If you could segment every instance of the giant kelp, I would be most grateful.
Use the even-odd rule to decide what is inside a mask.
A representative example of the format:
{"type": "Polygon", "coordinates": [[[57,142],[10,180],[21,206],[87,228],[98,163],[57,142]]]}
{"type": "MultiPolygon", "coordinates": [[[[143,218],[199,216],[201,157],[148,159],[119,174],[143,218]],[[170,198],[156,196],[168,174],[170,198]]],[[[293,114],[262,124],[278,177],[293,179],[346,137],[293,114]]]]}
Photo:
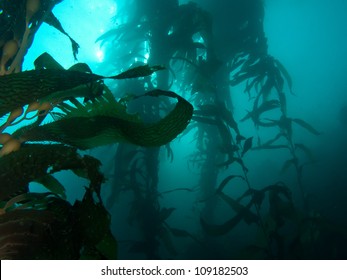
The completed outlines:
{"type": "Polygon", "coordinates": [[[66,201],[51,194],[32,193],[26,194],[27,198],[23,197],[23,201],[18,201],[14,207],[6,212],[0,215],[1,242],[0,259],[87,259],[115,259],[117,255],[117,244],[109,229],[110,225],[110,217],[102,204],[93,199],[93,192],[89,187],[86,192],[82,201],[77,201],[72,205],[66,201]],[[41,199],[40,204],[36,203],[38,199],[41,199]]]}
{"type": "MultiPolygon", "coordinates": [[[[73,259],[78,258],[116,258],[116,243],[110,231],[110,218],[101,201],[100,190],[105,177],[99,172],[100,161],[86,155],[81,156],[76,148],[86,149],[117,142],[124,142],[148,146],[164,145],[173,139],[186,128],[194,110],[189,102],[173,92],[157,90],[147,92],[142,96],[155,97],[165,96],[177,99],[177,104],[171,112],[156,123],[146,123],[136,114],[129,114],[126,107],[129,100],[142,97],[129,97],[116,101],[110,90],[99,81],[105,77],[88,73],[87,65],[79,64],[73,66],[71,70],[64,70],[46,53],[35,64],[42,69],[2,76],[2,102],[3,114],[27,104],[43,104],[48,103],[60,110],[52,113],[53,121],[42,125],[45,115],[38,114],[38,119],[30,124],[22,127],[10,135],[3,133],[2,138],[3,149],[7,147],[11,141],[20,144],[21,148],[1,156],[0,161],[0,208],[0,227],[2,231],[2,249],[0,253],[1,258],[73,259]],[[75,174],[89,179],[90,183],[81,202],[77,201],[72,205],[66,202],[65,188],[53,175],[60,170],[72,170],[75,174]],[[30,192],[28,188],[30,182],[36,182],[45,186],[51,193],[42,195],[30,192]],[[30,141],[42,141],[59,142],[63,144],[26,144],[30,141]],[[85,97],[85,103],[79,102],[75,97],[85,97]],[[97,90],[97,95],[91,95],[90,90],[97,90]],[[73,105],[67,104],[68,99],[73,105]],[[68,78],[71,83],[65,83],[68,78]]],[[[133,68],[113,77],[115,79],[133,78],[146,76],[163,68],[144,65],[133,68]]],[[[2,130],[13,123],[12,111],[2,130]]],[[[21,121],[30,110],[39,111],[41,107],[30,109],[30,105],[21,121]]]]}
{"type": "MultiPolygon", "coordinates": [[[[0,168],[1,172],[0,177],[1,184],[0,189],[0,201],[6,200],[17,194],[27,192],[29,183],[37,181],[40,182],[44,178],[62,170],[72,170],[78,174],[82,174],[90,180],[90,186],[94,189],[100,189],[103,178],[102,173],[96,173],[101,163],[93,158],[86,155],[82,157],[79,155],[76,148],[54,144],[37,144],[33,145],[25,145],[19,150],[10,154],[0,158],[0,168]]],[[[50,184],[46,186],[50,189],[50,184]]]]}
{"type": "Polygon", "coordinates": [[[59,21],[52,12],[52,10],[56,4],[59,4],[63,0],[16,0],[14,1],[1,1],[0,6],[0,59],[0,76],[16,72],[20,72],[23,59],[31,45],[34,39],[35,34],[43,22],[47,23],[68,37],[72,44],[72,49],[75,59],[78,52],[79,45],[73,40],[63,28],[59,21]]]}
{"type": "Polygon", "coordinates": [[[26,141],[54,141],[69,144],[82,149],[86,149],[116,142],[127,142],[142,146],[161,146],[171,141],[180,133],[185,129],[193,113],[193,107],[186,101],[175,93],[157,90],[144,94],[147,96],[159,96],[164,95],[178,99],[176,107],[165,117],[158,122],[149,124],[142,121],[135,115],[130,115],[126,113],[125,107],[115,101],[111,93],[109,92],[100,97],[93,103],[85,105],[79,104],[76,108],[60,106],[66,113],[57,118],[54,122],[23,131],[18,137],[26,141]]]}
{"type": "Polygon", "coordinates": [[[100,162],[89,156],[80,156],[76,148],[60,145],[26,145],[16,152],[0,158],[1,181],[0,196],[0,218],[1,242],[0,259],[67,259],[90,258],[116,258],[116,242],[109,231],[110,220],[109,215],[103,207],[100,195],[101,184],[105,181],[99,170],[100,162]],[[90,183],[81,201],[76,201],[73,206],[65,200],[65,188],[51,175],[62,170],[72,170],[75,174],[89,179],[90,183]],[[37,193],[29,192],[28,187],[29,182],[37,182],[43,185],[52,192],[46,193],[37,193]]]}
{"type": "MultiPolygon", "coordinates": [[[[102,76],[76,70],[76,67],[67,70],[61,69],[39,69],[21,72],[10,75],[0,76],[0,95],[1,99],[0,108],[0,117],[9,112],[17,108],[35,101],[49,100],[51,102],[55,101],[49,96],[55,93],[73,89],[79,86],[99,81],[106,78],[102,76]]],[[[107,78],[116,79],[123,79],[141,77],[149,75],[158,70],[164,69],[163,67],[157,66],[151,67],[147,65],[143,65],[126,71],[117,75],[107,78]]],[[[66,98],[66,94],[61,93],[60,99],[66,98]]],[[[88,95],[88,90],[84,92],[88,95]]]]}
{"type": "MultiPolygon", "coordinates": [[[[248,175],[247,156],[254,150],[277,148],[285,148],[290,151],[289,159],[284,162],[284,170],[293,165],[296,169],[300,186],[304,164],[300,162],[297,153],[302,152],[310,158],[312,154],[308,146],[294,141],[292,124],[301,126],[311,133],[318,135],[318,131],[305,121],[287,115],[287,91],[293,94],[293,82],[288,72],[279,60],[268,53],[267,39],[263,28],[264,16],[264,2],[259,0],[207,1],[198,1],[204,9],[194,2],[180,5],[175,1],[169,1],[170,13],[163,9],[160,1],[138,1],[134,0],[127,4],[114,29],[101,36],[102,43],[108,42],[111,47],[109,57],[117,63],[128,63],[134,59],[141,60],[166,61],[164,65],[170,65],[172,80],[158,75],[156,82],[171,87],[172,83],[183,92],[190,92],[196,108],[191,126],[185,132],[196,131],[195,138],[197,148],[190,160],[200,169],[201,178],[198,183],[201,193],[199,200],[203,205],[201,224],[203,229],[204,239],[214,253],[216,247],[211,235],[229,234],[242,220],[248,224],[257,223],[264,242],[258,249],[264,253],[263,258],[283,258],[289,252],[282,250],[282,242],[285,238],[281,233],[284,221],[291,223],[294,219],[287,219],[285,211],[294,213],[291,196],[287,193],[290,188],[275,184],[259,190],[260,186],[254,186],[248,175]],[[242,178],[247,189],[243,198],[235,199],[228,194],[220,191],[222,187],[218,187],[218,175],[222,168],[233,168],[236,162],[241,168],[240,172],[230,174],[220,185],[224,186],[233,178],[242,178]],[[241,104],[233,104],[232,95],[235,86],[244,86],[244,92],[248,94],[251,110],[238,120],[234,116],[233,110],[241,104]],[[258,130],[277,128],[279,133],[269,141],[258,134],[245,137],[247,129],[243,130],[248,120],[252,120],[258,130]],[[221,200],[227,203],[236,214],[222,225],[215,215],[221,200]],[[270,218],[263,214],[266,195],[270,205],[270,218]],[[132,9],[132,4],[145,9],[132,9]],[[241,199],[249,200],[241,205],[241,199]]],[[[160,208],[156,199],[148,198],[145,203],[135,204],[141,196],[145,198],[154,188],[158,188],[158,161],[154,158],[157,154],[144,151],[127,149],[121,146],[114,160],[123,161],[122,165],[116,164],[115,173],[117,177],[115,187],[121,190],[140,185],[141,189],[133,192],[136,196],[130,215],[134,219],[133,212],[140,213],[135,217],[140,224],[148,222],[147,226],[139,230],[145,235],[144,240],[153,240],[153,236],[147,237],[146,233],[156,234],[153,228],[157,229],[157,224],[149,222],[141,214],[145,208],[158,214],[160,208]],[[147,165],[150,172],[146,173],[147,165]]],[[[138,83],[138,87],[156,87],[148,80],[144,83],[138,83]]],[[[153,242],[152,253],[158,250],[158,243],[153,242]]],[[[115,199],[113,194],[109,199],[111,206],[115,199]]],[[[232,252],[226,252],[225,257],[230,258],[232,252]]],[[[146,256],[152,257],[147,246],[146,256]]],[[[232,238],[227,238],[227,242],[231,244],[232,238]]],[[[206,253],[207,258],[211,258],[210,254],[206,253]]]]}

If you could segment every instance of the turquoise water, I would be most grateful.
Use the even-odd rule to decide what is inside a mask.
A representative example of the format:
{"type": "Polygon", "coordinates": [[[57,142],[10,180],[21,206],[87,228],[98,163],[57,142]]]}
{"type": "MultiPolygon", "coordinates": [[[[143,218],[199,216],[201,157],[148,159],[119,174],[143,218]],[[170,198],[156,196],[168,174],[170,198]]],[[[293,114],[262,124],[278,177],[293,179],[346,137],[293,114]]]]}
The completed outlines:
{"type": "MultiPolygon", "coordinates": [[[[112,220],[112,233],[119,243],[118,256],[125,259],[148,258],[180,259],[201,258],[207,259],[230,258],[346,258],[347,225],[345,217],[347,193],[347,158],[346,139],[347,117],[342,109],[346,105],[347,41],[346,17],[347,3],[341,0],[325,1],[300,1],[270,0],[264,1],[264,23],[257,26],[264,30],[267,41],[267,54],[279,60],[291,77],[293,94],[285,77],[283,91],[286,97],[286,117],[293,120],[290,138],[283,136],[289,131],[277,126],[257,128],[251,120],[241,121],[252,109],[257,92],[253,87],[251,99],[244,91],[246,80],[233,86],[228,83],[236,72],[227,72],[233,61],[232,50],[238,46],[247,53],[247,45],[241,43],[234,30],[238,14],[233,9],[244,11],[244,2],[249,4],[246,15],[251,19],[242,23],[247,27],[262,1],[194,1],[197,5],[181,14],[172,9],[166,10],[164,2],[152,1],[147,2],[100,0],[96,1],[65,0],[52,10],[68,34],[79,43],[78,62],[87,63],[94,73],[107,76],[118,74],[139,62],[163,65],[169,69],[168,80],[160,74],[147,81],[106,82],[117,98],[129,93],[140,94],[152,86],[175,91],[192,103],[197,111],[202,105],[214,104],[215,93],[224,102],[232,115],[244,140],[237,144],[235,130],[228,126],[233,145],[239,145],[233,156],[242,160],[243,164],[235,162],[222,168],[217,165],[228,159],[221,151],[226,143],[216,136],[220,131],[212,125],[203,125],[179,136],[170,145],[174,156],[171,161],[164,146],[158,153],[143,148],[132,160],[126,160],[116,153],[123,147],[117,143],[81,152],[99,159],[102,164],[101,169],[107,179],[102,186],[102,196],[112,220]],[[220,227],[215,235],[203,224],[220,225],[241,214],[240,207],[245,207],[251,200],[250,196],[237,200],[249,190],[263,190],[272,185],[286,187],[291,193],[291,199],[282,192],[264,191],[264,199],[253,203],[248,209],[257,219],[253,222],[242,216],[235,226],[223,233],[220,227]],[[195,61],[191,59],[191,52],[184,52],[184,35],[196,27],[193,42],[205,45],[196,49],[195,61]],[[97,39],[107,31],[136,22],[121,39],[112,34],[103,41],[97,39]],[[212,22],[211,37],[202,26],[194,26],[194,14],[200,21],[207,12],[212,22]],[[280,133],[284,134],[277,144],[286,146],[278,149],[257,149],[280,133]],[[207,72],[198,81],[193,71],[200,61],[206,62],[207,72]],[[206,87],[197,92],[190,92],[195,84],[205,81],[216,90],[211,94],[206,87]],[[223,189],[224,196],[215,193],[227,176],[243,176],[231,179],[223,189]],[[129,180],[128,176],[137,155],[139,173],[129,180]],[[246,139],[253,137],[252,147],[240,158],[246,139]],[[208,64],[211,48],[218,67],[214,72],[214,64],[208,64]],[[183,30],[176,39],[167,39],[177,30],[183,30]],[[294,151],[298,165],[291,163],[294,151]],[[272,252],[267,255],[260,248],[266,248],[272,252]],[[134,32],[142,23],[145,27],[134,32]],[[172,26],[164,31],[161,26],[172,26]],[[142,13],[148,16],[139,17],[142,13]]],[[[42,52],[49,52],[65,69],[75,64],[69,39],[47,24],[43,24],[35,35],[35,39],[24,60],[23,70],[33,69],[33,62],[42,52]]],[[[54,175],[67,189],[68,200],[72,203],[82,198],[87,180],[83,180],[68,170],[54,175]]],[[[282,113],[278,109],[262,114],[263,121],[279,120],[282,113]]],[[[190,1],[166,1],[177,8],[186,5],[190,1]]],[[[43,187],[31,182],[31,191],[45,191],[43,187]]],[[[272,89],[268,97],[277,99],[276,90],[272,89]]],[[[5,132],[12,133],[16,127],[11,127],[5,132]]]]}

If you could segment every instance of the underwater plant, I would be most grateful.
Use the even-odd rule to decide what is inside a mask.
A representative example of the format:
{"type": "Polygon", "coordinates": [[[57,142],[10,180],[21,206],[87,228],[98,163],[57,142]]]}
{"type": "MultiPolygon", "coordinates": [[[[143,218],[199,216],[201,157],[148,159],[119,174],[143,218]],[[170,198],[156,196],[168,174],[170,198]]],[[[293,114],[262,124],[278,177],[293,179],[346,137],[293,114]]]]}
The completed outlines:
{"type": "MultiPolygon", "coordinates": [[[[133,98],[129,97],[119,101],[114,98],[111,92],[104,84],[99,82],[104,77],[84,72],[88,67],[84,64],[77,64],[68,70],[62,69],[56,61],[46,53],[35,62],[41,69],[1,76],[3,89],[1,93],[4,97],[1,101],[2,115],[11,112],[5,123],[1,127],[2,132],[10,125],[18,124],[27,119],[27,113],[38,111],[32,123],[21,127],[11,134],[1,133],[0,182],[0,222],[2,245],[0,252],[1,258],[29,259],[34,258],[43,259],[116,258],[116,242],[110,231],[110,217],[103,205],[100,192],[104,177],[99,170],[100,162],[94,158],[86,155],[82,157],[76,149],[86,149],[121,141],[147,146],[158,146],[166,144],[183,131],[188,124],[192,115],[193,108],[187,101],[173,92],[156,89],[142,95],[155,97],[164,96],[177,99],[177,105],[168,115],[155,123],[146,123],[136,114],[128,114],[126,104],[133,98]],[[72,205],[66,201],[65,188],[53,175],[60,170],[71,170],[79,176],[90,179],[90,183],[81,202],[77,201],[72,205]],[[30,182],[37,182],[46,187],[50,192],[45,194],[37,194],[29,191],[30,182]],[[42,123],[48,112],[42,113],[44,103],[50,104],[49,110],[54,120],[46,124],[42,123]],[[70,83],[62,86],[61,79],[69,79],[70,83]],[[78,96],[86,99],[84,104],[77,101],[78,96]],[[45,142],[41,144],[28,144],[35,141],[45,142]],[[31,227],[36,227],[39,231],[30,231],[31,227]],[[59,237],[62,243],[53,242],[59,237]],[[37,88],[37,80],[43,81],[37,88]],[[22,107],[29,104],[24,113],[22,107]],[[15,120],[24,114],[20,121],[15,120]],[[12,142],[20,145],[13,147],[12,142]],[[94,219],[93,226],[88,225],[94,219]],[[66,101],[73,102],[70,106],[66,101]]],[[[147,76],[163,68],[144,65],[123,72],[113,78],[122,79],[147,76]]]]}
{"type": "Polygon", "coordinates": [[[47,23],[68,37],[71,41],[73,54],[75,58],[78,52],[79,45],[66,33],[59,21],[55,16],[52,11],[55,5],[63,1],[64,0],[16,0],[12,1],[0,1],[0,76],[20,72],[23,60],[34,39],[35,34],[40,27],[42,23],[47,23]]]}

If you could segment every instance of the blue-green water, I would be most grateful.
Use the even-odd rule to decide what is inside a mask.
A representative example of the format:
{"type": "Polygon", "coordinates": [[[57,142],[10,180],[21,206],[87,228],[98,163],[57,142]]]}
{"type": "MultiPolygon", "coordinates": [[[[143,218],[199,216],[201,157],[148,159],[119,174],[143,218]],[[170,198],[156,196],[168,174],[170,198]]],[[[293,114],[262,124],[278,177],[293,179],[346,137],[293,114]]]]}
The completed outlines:
{"type": "MultiPolygon", "coordinates": [[[[327,259],[346,258],[347,224],[345,220],[347,192],[347,154],[346,143],[347,113],[340,110],[346,105],[347,41],[346,17],[347,3],[341,0],[325,1],[289,1],[281,0],[251,1],[195,0],[196,7],[187,1],[166,1],[150,1],[146,2],[101,0],[96,1],[66,0],[56,6],[53,11],[71,37],[80,44],[78,62],[86,62],[94,73],[109,76],[126,70],[137,62],[163,65],[169,69],[167,79],[159,74],[144,83],[131,80],[117,83],[106,81],[116,97],[121,97],[128,93],[139,94],[152,86],[175,91],[193,104],[196,110],[201,109],[201,105],[214,104],[216,96],[224,102],[235,120],[241,135],[246,139],[253,137],[252,148],[241,157],[246,140],[237,143],[237,132],[228,126],[231,137],[229,144],[238,145],[232,156],[240,160],[221,167],[217,165],[229,159],[221,151],[226,144],[217,135],[221,132],[212,125],[203,124],[177,137],[170,145],[173,155],[172,161],[167,155],[167,149],[163,146],[158,153],[143,149],[131,160],[126,160],[117,154],[121,146],[117,143],[82,152],[99,159],[102,163],[101,169],[107,180],[102,186],[102,197],[111,216],[112,233],[118,242],[118,257],[126,259],[143,258],[185,259],[256,258],[320,258],[327,259]],[[236,36],[235,28],[246,28],[252,24],[252,17],[260,12],[256,9],[264,1],[264,21],[256,26],[264,30],[267,41],[267,54],[279,60],[289,73],[292,81],[292,94],[286,78],[281,92],[285,93],[286,105],[281,101],[287,112],[278,110],[266,112],[262,117],[263,121],[279,120],[283,116],[292,121],[290,130],[284,126],[256,127],[251,119],[241,121],[253,107],[258,92],[252,87],[251,98],[245,93],[246,81],[233,85],[229,83],[235,73],[229,71],[235,58],[233,50],[238,47],[247,54],[249,46],[236,36]],[[103,41],[96,40],[108,30],[134,24],[120,37],[112,34],[103,41]],[[197,48],[184,44],[184,34],[195,28],[194,40],[204,45],[197,48]],[[236,217],[240,217],[234,226],[225,226],[225,233],[220,227],[214,231],[203,223],[220,226],[236,217]],[[235,13],[234,9],[246,10],[243,27],[235,26],[240,12],[235,13]],[[195,93],[190,90],[199,82],[214,86],[212,93],[205,86],[195,93]],[[272,144],[283,145],[277,149],[257,148],[280,135],[272,144]],[[216,191],[225,178],[232,175],[239,176],[231,179],[222,190],[223,196],[216,191]],[[138,174],[131,177],[131,167],[138,156],[138,174]],[[208,15],[212,28],[206,31],[206,25],[200,25],[208,15]],[[210,64],[209,50],[218,63],[210,64]],[[206,62],[204,75],[199,67],[201,61],[206,62]],[[183,31],[176,38],[168,39],[177,30],[183,31]],[[164,9],[170,3],[179,10],[164,9]],[[279,186],[287,189],[291,194],[279,191],[279,186]],[[274,185],[278,187],[271,190],[259,191],[274,185]],[[182,11],[177,8],[185,6],[192,8],[182,11]],[[256,194],[264,195],[263,199],[255,198],[256,194]],[[251,196],[249,190],[259,190],[251,196]],[[248,192],[249,196],[236,200],[248,192]],[[244,217],[245,208],[249,217],[244,217]]],[[[68,68],[75,63],[68,38],[44,23],[35,35],[35,39],[24,60],[23,70],[33,69],[33,62],[42,52],[49,52],[63,67],[68,68]]],[[[83,196],[86,182],[68,170],[54,174],[67,190],[68,200],[72,203],[83,196]]],[[[274,87],[263,101],[279,98],[274,87]]],[[[44,190],[37,183],[31,183],[31,191],[44,190]]],[[[5,131],[10,133],[16,129],[11,127],[5,131]]],[[[264,67],[263,74],[270,75],[264,67]]],[[[193,120],[190,125],[199,123],[193,120]]]]}

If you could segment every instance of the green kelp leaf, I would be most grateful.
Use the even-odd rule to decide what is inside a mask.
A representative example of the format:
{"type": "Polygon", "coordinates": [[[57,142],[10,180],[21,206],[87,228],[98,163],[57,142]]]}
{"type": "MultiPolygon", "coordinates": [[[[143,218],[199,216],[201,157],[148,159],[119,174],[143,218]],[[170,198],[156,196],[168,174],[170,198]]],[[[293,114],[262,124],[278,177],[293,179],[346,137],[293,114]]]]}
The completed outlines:
{"type": "Polygon", "coordinates": [[[236,225],[247,215],[248,211],[252,205],[254,201],[250,201],[244,209],[245,210],[242,210],[235,216],[221,225],[209,224],[201,217],[200,218],[200,223],[204,231],[208,234],[212,236],[218,236],[226,234],[236,227],[236,225]]]}
{"type": "Polygon", "coordinates": [[[63,143],[77,147],[80,149],[88,149],[103,145],[120,142],[125,142],[147,147],[155,147],[164,145],[176,138],[187,126],[193,114],[193,106],[183,98],[173,92],[158,90],[154,90],[146,93],[145,96],[167,96],[178,100],[177,104],[169,114],[155,123],[145,123],[139,118],[138,114],[127,114],[126,107],[115,100],[111,93],[106,90],[105,94],[96,98],[93,103],[77,104],[75,109],[65,108],[65,114],[61,115],[55,122],[32,128],[24,133],[21,138],[30,141],[53,141],[63,143]]]}
{"type": "Polygon", "coordinates": [[[318,131],[309,124],[303,120],[296,118],[295,118],[291,120],[307,130],[308,131],[313,134],[318,136],[322,134],[322,133],[318,131]]]}
{"type": "Polygon", "coordinates": [[[0,76],[0,117],[9,112],[20,107],[22,107],[35,101],[45,98],[49,99],[49,95],[59,91],[63,91],[75,88],[75,87],[97,81],[103,79],[104,77],[88,73],[58,69],[40,69],[36,70],[32,70],[15,73],[8,75],[0,76]]]}
{"type": "Polygon", "coordinates": [[[219,185],[216,191],[216,194],[218,194],[222,192],[225,187],[229,182],[231,180],[235,178],[239,178],[243,180],[244,180],[246,179],[242,176],[238,175],[231,175],[229,176],[224,179],[223,180],[219,185]]]}
{"type": "Polygon", "coordinates": [[[125,71],[117,75],[111,77],[109,78],[116,79],[122,79],[135,78],[148,76],[152,74],[157,71],[166,69],[162,66],[157,66],[141,65],[143,66],[138,66],[125,71]]]}
{"type": "Polygon", "coordinates": [[[90,73],[77,71],[66,70],[54,68],[55,69],[42,69],[32,70],[0,76],[0,117],[4,116],[7,113],[38,100],[46,98],[50,100],[49,96],[54,93],[72,89],[79,86],[88,84],[105,79],[117,79],[141,77],[151,75],[153,72],[164,69],[162,66],[151,66],[146,65],[133,68],[118,75],[110,77],[106,77],[90,73]]]}
{"type": "Polygon", "coordinates": [[[34,182],[36,182],[42,185],[48,189],[50,191],[60,196],[64,199],[66,199],[66,194],[64,186],[54,177],[51,175],[47,175],[40,178],[34,180],[34,182]]]}
{"type": "Polygon", "coordinates": [[[34,63],[35,69],[53,69],[64,70],[64,69],[51,55],[46,52],[45,52],[39,56],[39,57],[35,59],[34,63]]]}
{"type": "Polygon", "coordinates": [[[241,155],[242,158],[246,152],[252,148],[252,143],[253,137],[251,137],[249,138],[245,141],[241,155]]]}
{"type": "Polygon", "coordinates": [[[242,205],[239,202],[227,195],[222,192],[218,193],[218,194],[220,198],[221,197],[235,212],[240,213],[241,211],[245,211],[244,218],[244,219],[247,224],[256,223],[257,223],[259,219],[258,219],[257,215],[256,215],[249,210],[244,208],[246,207],[242,205]]]}

